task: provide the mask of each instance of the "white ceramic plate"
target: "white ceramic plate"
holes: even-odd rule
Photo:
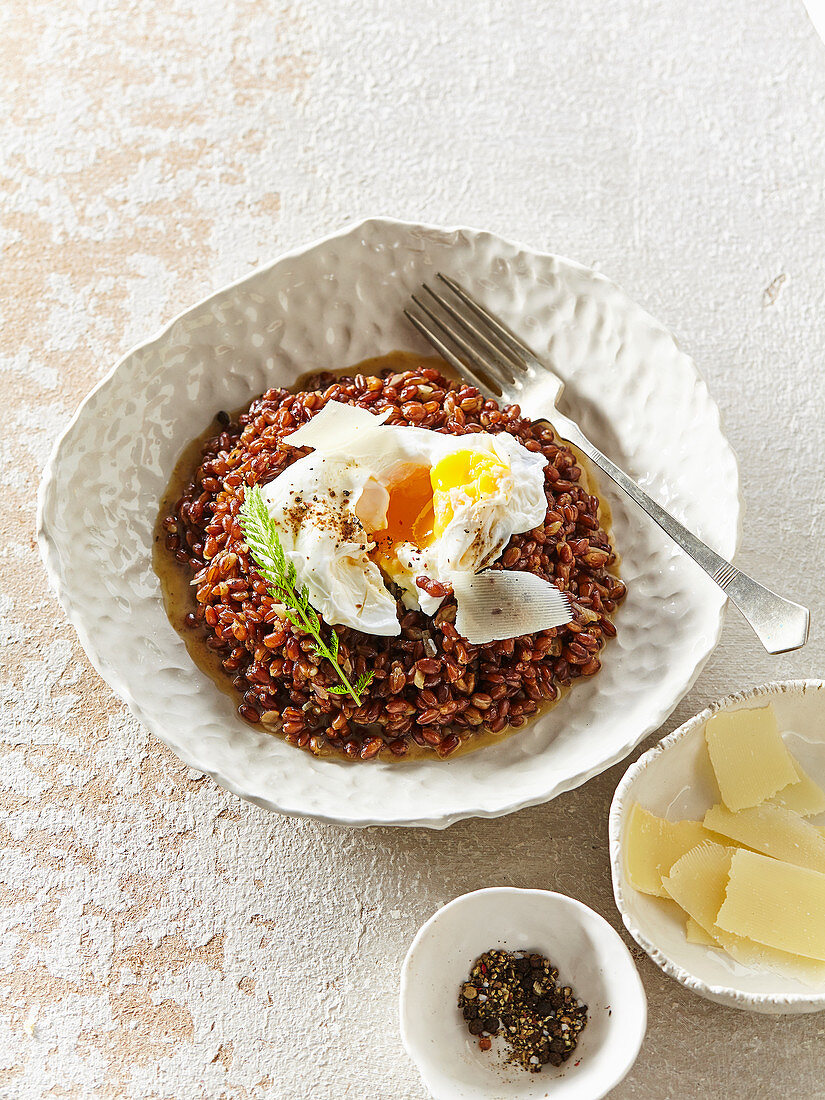
[[[736,549],[740,508],[736,460],[720,429],[719,413],[694,365],[664,329],[605,278],[568,261],[469,228],[444,229],[374,218],[284,257],[189,309],[153,339],[128,353],[86,400],[53,451],[40,488],[38,537],[50,579],[94,666],[143,723],[186,761],[237,794],[270,809],[351,824],[414,824],[441,827],[468,816],[496,816],[550,799],[611,766],[662,723],[695,678],[720,635],[722,593],[648,519],[605,484],[629,595],[617,616],[618,636],[606,649],[603,669],[539,721],[500,744],[449,761],[355,763],[313,757],[243,723],[228,697],[194,667],[182,640],[167,622],[151,560],[151,540],[158,504],[179,453],[221,408],[236,409],[270,386],[289,385],[308,369],[338,368],[397,348],[431,353],[401,314],[411,292],[438,269],[457,277],[547,358],[566,382],[567,407],[595,442],[708,543],[729,559]]]
[[[683,917],[675,905],[637,892],[624,878],[623,839],[630,809],[636,800],[653,813],[673,820],[700,819],[717,798],[703,734],[707,720],[716,711],[773,705],[788,746],[816,782],[825,786],[825,680],[805,680],[770,684],[727,697],[691,719],[638,759],[628,770],[615,791],[609,822],[611,865],[616,902],[628,932],[664,971],[702,996],[716,1002],[763,1013],[798,1013],[825,1010],[825,986],[817,987],[765,970],[760,972],[737,963],[721,951],[686,941]]]
[[[400,1018],[402,1041],[435,1100],[537,1100],[551,1095],[556,1100],[597,1100],[614,1088],[634,1064],[645,1034],[647,1015],[646,995],[630,954],[619,936],[603,918],[582,903],[556,892],[493,887],[461,896],[439,910],[418,932],[405,958],[401,977]],[[588,1005],[588,1021],[573,1056],[558,1069],[546,1065],[537,1075],[507,1064],[504,1044],[483,1054],[467,1029],[457,1006],[458,991],[479,955],[492,948],[536,951],[551,959],[562,983],[571,985],[580,999]]]

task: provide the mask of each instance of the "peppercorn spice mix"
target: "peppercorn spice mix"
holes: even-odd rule
[[[587,1006],[580,1002],[571,987],[558,984],[558,972],[547,958],[537,953],[505,951],[491,948],[477,959],[466,982],[461,986],[458,1003],[471,1035],[478,1037],[481,1051],[490,1050],[494,1036],[502,1036],[510,1049],[507,1060],[531,1072],[539,1072],[546,1063],[558,1067],[573,1054],[580,1034],[587,1022]]]

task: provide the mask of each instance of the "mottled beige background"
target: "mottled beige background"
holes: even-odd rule
[[[440,904],[465,890],[500,883],[559,888],[587,901],[615,923],[605,840],[607,807],[623,765],[552,804],[494,822],[464,822],[446,832],[349,830],[267,816],[189,771],[144,732],[91,670],[46,585],[33,539],[35,488],[52,443],[87,390],[126,349],[196,299],[269,257],[370,212],[484,226],[599,266],[673,328],[709,380],[740,458],[747,508],[741,564],[815,608],[812,641],[800,654],[770,659],[732,612],[718,649],[666,730],[716,696],[768,679],[825,672],[823,352],[825,348],[825,53],[798,0],[545,3],[521,0],[268,2],[264,0],[7,0],[0,8],[0,172],[2,263],[2,641],[3,740],[0,750],[0,1093],[1,1097],[276,1098],[423,1100],[424,1091],[397,1038],[396,998],[399,963],[416,926]],[[715,1007],[688,994],[641,956],[639,966],[650,1000],[650,1028],[640,1060],[614,1095],[619,1099],[825,1097],[825,1018],[769,1019]]]

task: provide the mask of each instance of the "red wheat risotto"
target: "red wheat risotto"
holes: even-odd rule
[[[598,497],[587,493],[575,455],[544,425],[521,418],[517,406],[499,407],[472,388],[423,365],[418,369],[372,376],[335,377],[323,373],[306,382],[306,391],[268,390],[233,423],[221,413],[222,432],[204,444],[199,465],[163,525],[167,549],[192,576],[196,605],[184,621],[190,630],[201,632],[241,697],[240,716],[316,754],[338,751],[353,759],[394,758],[425,749],[445,758],[486,731],[495,735],[519,727],[575,679],[594,675],[600,668],[600,649],[616,632],[610,617],[627,590],[609,570],[616,557],[600,521]],[[512,537],[493,568],[529,571],[570,595],[575,618],[566,625],[515,638],[472,646],[455,629],[456,603],[449,595],[432,617],[396,602],[402,631],[398,637],[375,637],[347,627],[320,625],[327,639],[333,629],[338,637],[338,661],[350,678],[374,673],[359,706],[351,696],[330,691],[339,683],[334,667],[317,652],[312,638],[286,620],[249,554],[239,517],[245,486],[268,483],[310,451],[289,446],[289,434],[316,415],[330,400],[390,414],[386,423],[427,428],[455,436],[478,432],[509,433],[530,452],[540,452],[547,460],[544,476],[547,511],[540,526]]]

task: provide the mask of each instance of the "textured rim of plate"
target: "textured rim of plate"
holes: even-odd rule
[[[63,583],[59,555],[51,539],[44,520],[46,498],[62,448],[90,402],[105,390],[124,363],[137,353],[147,351],[163,340],[174,326],[186,316],[285,261],[356,232],[371,223],[446,235],[462,233],[491,236],[534,255],[554,258],[620,291],[617,285],[600,273],[558,254],[543,252],[528,244],[466,225],[441,226],[376,215],[350,222],[338,230],[277,255],[273,260],[222,286],[180,311],[149,339],[133,345],[86,395],[53,447],[43,472],[37,496],[36,537],[48,579],[92,666],[141,723],[170,748],[188,766],[208,776],[226,790],[265,809],[290,816],[307,817],[330,824],[444,828],[469,817],[494,818],[542,804],[582,784],[624,759],[640,742],[663,723],[693,685],[720,639],[727,601],[721,601],[707,647],[697,655],[694,668],[677,689],[673,701],[662,705],[649,718],[647,724],[602,762],[565,779],[533,797],[517,799],[491,810],[479,807],[413,820],[325,814],[319,811],[287,809],[275,800],[255,795],[170,745],[161,728],[148,718],[122,678],[97,651]],[[740,546],[744,510],[737,456],[723,432],[721,413],[694,361],[690,360],[699,382],[706,390],[709,410],[719,432],[727,444],[737,478],[738,509],[734,550]],[[641,317],[678,344],[674,335],[649,313],[630,299]]]
[[[460,895],[436,910],[419,928],[410,944],[402,963],[398,1003],[399,1017],[399,1030],[405,1051],[417,1069],[426,1087],[430,1089],[428,1076],[412,1046],[408,1036],[407,1019],[407,1007],[408,991],[411,979],[409,973],[411,960],[416,948],[447,911],[457,907],[469,899],[498,894],[539,896],[543,899],[549,895],[570,904],[573,910],[586,914],[588,920],[592,917],[605,926],[613,936],[609,938],[611,950],[625,955],[630,963],[640,997],[641,1011],[637,1021],[638,1039],[627,1049],[631,1052],[615,1078],[611,1081],[606,1092],[601,1092],[594,1100],[604,1097],[624,1080],[637,1060],[647,1032],[648,1008],[646,991],[631,953],[615,928],[598,912],[579,900],[558,891],[529,888],[500,886],[483,888]]]
[[[626,930],[662,970],[695,993],[725,1001],[730,1006],[748,1010],[760,1005],[791,1006],[809,1005],[813,1009],[825,1009],[825,991],[818,993],[759,994],[746,992],[729,985],[710,985],[674,961],[634,925],[625,906],[621,874],[622,861],[621,831],[626,808],[625,799],[637,777],[651,765],[674,744],[704,725],[712,715],[735,704],[790,693],[805,695],[808,691],[825,691],[825,680],[808,678],[795,680],[771,682],[731,694],[713,703],[665,737],[630,766],[616,788],[609,813],[609,840],[611,871],[615,901]]]

